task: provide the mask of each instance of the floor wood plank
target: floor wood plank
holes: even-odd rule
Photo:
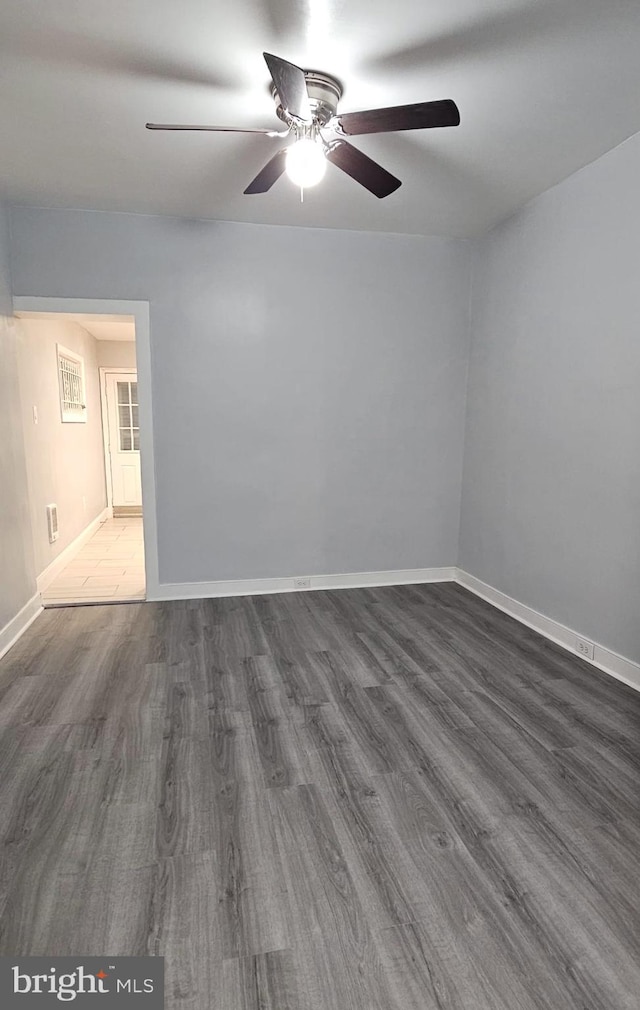
[[[0,664],[0,954],[152,954],[166,957],[167,1010],[635,1010],[640,990],[640,696],[457,586],[441,584],[45,611]]]

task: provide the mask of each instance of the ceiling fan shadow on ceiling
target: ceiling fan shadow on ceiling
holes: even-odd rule
[[[146,129],[154,130],[225,132],[259,134],[272,138],[292,137],[294,143],[277,151],[243,192],[248,195],[268,192],[284,171],[301,190],[316,184],[322,179],[328,161],[344,172],[378,198],[387,197],[399,188],[401,181],[346,140],[348,136],[454,126],[460,123],[459,110],[453,100],[440,100],[343,114],[338,112],[338,104],[342,94],[342,86],[336,78],[323,72],[306,71],[283,59],[268,53],[263,53],[272,79],[271,93],[276,103],[276,113],[286,128],[282,130],[252,129],[213,126],[146,123]]]

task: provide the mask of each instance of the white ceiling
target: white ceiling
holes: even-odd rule
[[[636,0],[391,0],[116,0],[55,0],[3,0],[0,10],[0,192],[10,200],[39,205],[157,213],[243,221],[427,234],[474,235],[495,224],[531,198],[640,130],[640,3]],[[266,127],[277,126],[262,51],[271,51],[306,68],[325,69],[345,82],[342,111],[446,98],[456,100],[463,120],[458,128],[355,138],[354,143],[403,180],[403,187],[381,202],[331,165],[320,187],[306,192],[304,205],[285,176],[265,196],[243,196],[241,192],[282,141],[251,136],[151,132],[144,129],[145,121],[206,123]]]
[[[14,313],[17,317],[25,319],[50,320],[76,322],[93,335],[95,339],[107,341],[135,341],[135,321],[133,316],[127,315],[119,315],[25,311],[21,310]]]

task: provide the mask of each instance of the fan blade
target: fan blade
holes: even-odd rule
[[[287,136],[289,131],[278,131],[263,129],[250,129],[201,125],[162,124],[150,123],[145,123],[146,129],[153,130],[186,131],[199,131],[224,132],[254,134],[259,134],[271,137],[282,137]]]
[[[361,135],[365,134],[453,126],[460,125],[460,113],[454,101],[442,100],[345,114],[335,117],[345,135]]]
[[[312,123],[312,116],[308,96],[305,76],[302,69],[278,57],[268,53],[263,53],[266,62],[281,103],[284,110],[294,117],[306,123]]]
[[[345,141],[340,140],[330,145],[326,152],[327,159],[379,198],[383,198],[391,194],[400,187],[401,181],[392,175],[362,152]]]
[[[244,191],[246,195],[265,193],[271,188],[284,172],[286,165],[286,156],[287,150],[285,147],[272,157]]]

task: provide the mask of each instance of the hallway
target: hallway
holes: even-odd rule
[[[43,606],[56,606],[67,603],[80,603],[143,600],[145,596],[145,579],[143,533],[143,517],[109,518],[101,525],[94,535],[42,594]]]

